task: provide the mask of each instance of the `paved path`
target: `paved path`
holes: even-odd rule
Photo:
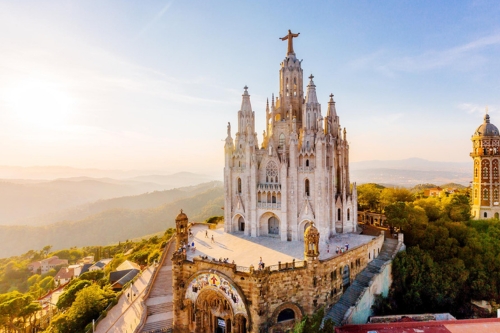
[[[110,310],[105,318],[98,323],[95,332],[98,333],[132,333],[140,322],[141,314],[143,313],[144,309],[141,304],[141,297],[152,276],[154,268],[155,267],[151,266],[143,271],[139,278],[126,290],[122,294],[117,304]],[[128,293],[131,297],[126,297]]]

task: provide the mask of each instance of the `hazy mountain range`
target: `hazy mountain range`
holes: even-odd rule
[[[446,183],[457,183],[467,186],[472,179],[472,162],[439,162],[416,158],[399,160],[387,160],[383,161],[379,160],[351,162],[350,166],[351,172],[351,181],[356,182],[359,184],[372,182],[376,183],[410,187],[418,184],[427,183],[441,184]]]

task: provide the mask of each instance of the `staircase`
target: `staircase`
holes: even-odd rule
[[[327,313],[324,318],[324,320],[331,319],[337,327],[343,325],[344,318],[346,313],[350,307],[354,306],[363,293],[369,286],[370,282],[375,275],[381,273],[383,266],[389,261],[393,259],[397,252],[398,248],[398,241],[395,239],[385,239],[380,253],[379,253],[378,257],[371,261],[356,277],[354,281],[343,294],[340,299]]]
[[[172,288],[172,263],[171,259],[175,248],[172,243],[168,248],[165,259],[153,283],[148,297],[145,301],[147,314],[147,318],[144,325],[139,332],[143,333],[166,332],[173,328],[173,306],[172,299],[173,295]]]

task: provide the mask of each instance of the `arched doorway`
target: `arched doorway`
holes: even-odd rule
[[[279,235],[279,223],[278,219],[274,216],[273,216],[269,218],[268,223],[268,233],[271,235]]]
[[[495,219],[499,219],[499,213],[498,212],[494,214]]]
[[[244,218],[240,216],[238,220],[238,230],[242,232],[246,231],[245,230],[245,223]]]
[[[232,308],[229,300],[216,290],[209,289],[201,292],[196,302],[195,319],[197,328],[198,328],[203,332],[226,333],[233,331],[232,326],[234,320]]]
[[[345,265],[343,271],[342,279],[343,281],[343,285],[344,291],[348,286],[349,288],[350,282],[350,270],[349,265]]]

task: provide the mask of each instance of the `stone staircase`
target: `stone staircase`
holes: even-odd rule
[[[323,320],[330,319],[334,322],[336,326],[340,326],[344,324],[343,321],[347,311],[356,304],[358,300],[369,285],[373,277],[381,272],[383,267],[388,261],[392,260],[397,253],[398,249],[398,241],[395,239],[385,239],[381,251],[376,259],[372,260],[356,277],[354,281],[343,294],[340,299],[327,313]]]
[[[173,295],[172,286],[172,263],[171,259],[175,248],[174,243],[169,248],[162,266],[159,271],[153,283],[148,297],[145,301],[147,308],[147,318],[145,324],[140,330],[141,333],[168,332],[173,327],[173,306],[172,299]]]

